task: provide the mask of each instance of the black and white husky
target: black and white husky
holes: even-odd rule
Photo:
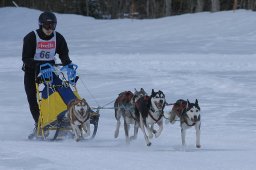
[[[129,141],[137,138],[138,129],[138,125],[139,126],[136,120],[134,106],[136,101],[141,97],[146,95],[146,93],[142,87],[138,92],[135,88],[135,92],[133,93],[130,91],[125,91],[119,94],[114,104],[115,110],[115,117],[117,121],[117,123],[114,137],[117,138],[119,134],[119,130],[121,123],[121,117],[123,117],[124,123],[124,127],[126,139],[126,143],[128,144],[131,142]],[[131,136],[130,138],[129,133],[130,125],[134,125],[134,136]]]
[[[148,146],[152,145],[148,138],[153,138],[153,134],[155,134],[155,137],[158,137],[161,133],[163,129],[163,110],[165,106],[166,101],[165,100],[165,96],[163,92],[159,90],[160,91],[156,92],[152,89],[152,92],[150,96],[145,96],[138,99],[135,103],[135,111],[136,119],[137,119],[139,123],[139,127],[140,127],[144,135],[144,136],[147,146]],[[158,131],[154,130],[154,124],[157,124],[159,127]],[[145,128],[147,129],[148,135],[146,133]]]
[[[181,119],[180,120],[181,131],[182,145],[185,146],[186,144],[185,138],[186,134],[186,130],[191,127],[194,126],[196,131],[196,147],[199,148],[201,147],[200,140],[200,130],[201,122],[200,113],[200,109],[197,98],[195,102],[196,103],[190,103],[188,99],[187,101],[181,99],[179,100],[177,100],[173,105],[172,109],[169,113],[169,117],[170,123],[174,124],[177,118]]]

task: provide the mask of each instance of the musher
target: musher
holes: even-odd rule
[[[23,40],[23,45],[22,58],[23,64],[22,69],[24,72],[24,85],[30,110],[35,123],[35,127],[32,134],[28,138],[35,136],[39,117],[40,112],[39,107],[37,102],[36,83],[36,78],[38,74],[39,70],[39,66],[42,64],[49,63],[53,65],[55,64],[55,58],[56,52],[59,56],[59,58],[64,66],[72,63],[69,57],[69,50],[65,39],[59,32],[55,31],[57,23],[57,19],[54,13],[50,12],[44,12],[40,14],[38,22],[39,22],[39,29],[32,31],[25,36]]]

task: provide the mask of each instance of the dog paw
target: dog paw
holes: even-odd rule
[[[151,146],[151,142],[150,141],[147,145],[147,146]]]
[[[85,137],[89,137],[90,136],[90,132],[88,132],[83,135]]]
[[[126,138],[126,144],[129,145],[130,143],[129,137],[127,140]]]
[[[137,138],[135,136],[131,136],[130,139],[131,140],[135,140]]]
[[[158,138],[160,135],[160,133],[156,133],[155,136],[155,138]]]
[[[201,145],[196,145],[197,148],[201,148]]]

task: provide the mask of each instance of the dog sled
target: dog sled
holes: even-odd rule
[[[53,66],[47,63],[40,66],[40,71],[36,82],[38,103],[40,111],[36,134],[33,138],[45,140],[54,140],[61,139],[69,134],[72,138],[73,136],[72,130],[69,119],[67,116],[67,107],[70,102],[76,99],[81,99],[76,88],[76,84],[79,78],[76,74],[77,65],[73,64],[66,66],[57,65]],[[99,117],[99,109],[95,110],[97,111],[92,111],[89,117],[91,129],[93,129],[91,135],[87,138],[93,139],[97,132]]]

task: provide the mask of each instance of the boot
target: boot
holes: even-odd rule
[[[36,122],[35,125],[35,126],[32,132],[28,137],[29,140],[30,138],[30,140],[36,137],[37,135],[37,128],[38,126]]]

